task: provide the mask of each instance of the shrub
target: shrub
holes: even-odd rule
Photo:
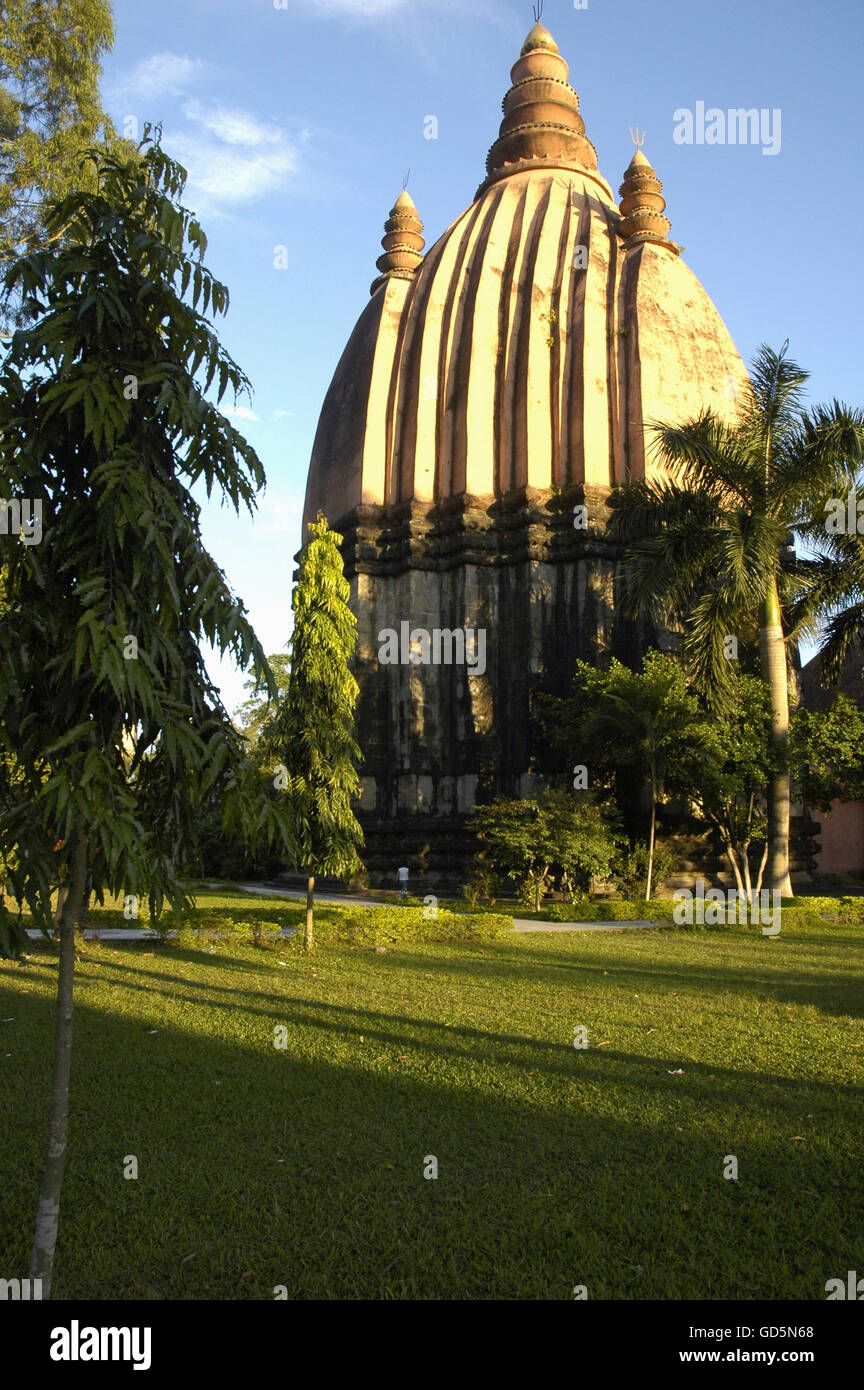
[[[425,918],[422,908],[388,906],[354,909],[340,906],[316,927],[320,944],[395,945],[411,943],[459,941],[475,942],[499,939],[510,932],[513,924],[512,918],[501,914],[458,912],[440,909],[436,918]]]
[[[482,897],[487,898],[493,906],[500,889],[500,882],[499,877],[492,868],[480,860],[477,864],[469,879],[463,886],[462,891],[464,896],[471,907],[476,906],[478,899]]]
[[[617,921],[672,921],[673,901],[653,899],[649,902],[640,901],[608,900],[600,901],[582,900],[572,903],[558,903],[549,905],[541,914],[529,914],[542,920],[583,922],[588,921],[612,922]]]

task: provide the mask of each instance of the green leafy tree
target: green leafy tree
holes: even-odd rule
[[[825,813],[830,812],[834,801],[864,800],[864,712],[844,692],[838,692],[825,710],[800,709],[795,713],[792,730],[792,745],[802,798],[810,805]]]
[[[358,849],[364,840],[351,803],[361,788],[355,764],[361,755],[353,732],[358,686],[349,666],[356,644],[356,620],[348,604],[350,593],[339,548],[342,537],[331,530],[322,514],[309,527],[309,538],[301,554],[298,579],[293,595],[294,628],[290,643],[290,671],[287,692],[261,734],[263,748],[277,767],[275,785],[284,792],[289,828],[285,847],[294,864],[307,877],[307,897],[303,945],[309,953],[313,948],[314,894],[315,878],[323,874],[348,875],[359,867]]]
[[[697,734],[675,767],[671,785],[688,800],[719,837],[740,892],[748,897],[761,889],[768,853],[766,809],[768,790],[775,770],[768,689],[759,677],[741,673],[735,677],[722,710],[706,711]],[[754,877],[750,855],[752,843],[760,839],[765,846]]]
[[[113,140],[113,127],[103,111],[100,96],[101,57],[113,45],[114,29],[110,0],[3,0],[0,9],[0,262],[61,234],[63,225],[53,222],[50,234],[46,229],[46,208],[84,182],[92,190],[95,171],[92,165],[81,171],[81,154],[100,139]]]
[[[822,500],[853,480],[864,450],[864,416],[836,402],[804,411],[802,392],[808,374],[786,357],[786,345],[778,354],[764,345],[753,360],[750,389],[733,426],[725,423],[709,409],[687,424],[654,426],[655,455],[667,475],[626,485],[610,495],[612,537],[626,543],[625,605],[631,612],[646,611],[659,623],[680,622],[684,629],[683,652],[690,674],[713,708],[722,708],[732,685],[729,638],[741,639],[758,628],[762,677],[769,692],[774,763],[768,806],[768,886],[791,895],[789,870],[790,773],[789,762],[789,649],[798,635],[789,614],[795,601],[801,599],[802,580],[789,539],[811,521]],[[794,622],[804,621],[806,605]]]
[[[859,480],[837,496],[816,500],[810,517],[799,528],[807,555],[797,566],[800,591],[792,610],[792,619],[801,633],[818,640],[821,677],[823,686],[836,685],[855,642],[864,642],[864,487]]]
[[[611,878],[626,899],[643,897],[650,859],[654,886],[663,881],[674,867],[675,857],[673,850],[659,839],[655,839],[652,854],[647,843],[639,841],[632,845],[627,844],[612,866]]]
[[[275,698],[266,682],[263,686],[254,678],[246,681],[244,687],[249,693],[249,697],[234,714],[249,744],[250,756],[260,759],[267,740],[261,738],[274,718],[280,701],[287,695],[290,672],[290,656],[286,653],[268,655],[268,664],[276,691]]]
[[[199,508],[189,489],[201,479],[234,507],[252,509],[265,477],[259,459],[206,393],[215,381],[218,398],[248,390],[247,378],[220,346],[205,313],[224,314],[229,294],[204,266],[205,234],[181,202],[185,172],[147,141],[129,160],[94,150],[95,190],[74,192],[52,207],[45,218],[48,235],[66,229],[53,252],[38,250],[14,262],[5,281],[27,301],[27,326],[16,332],[0,373],[0,496],[29,498],[43,510],[41,543],[5,542],[5,607],[0,619],[0,736],[4,755],[13,755],[23,785],[0,813],[0,851],[23,850],[11,866],[12,894],[45,930],[52,926],[51,889],[61,883],[67,888],[59,923],[59,975],[49,1148],[40,1197],[31,1271],[49,1295],[68,1133],[76,923],[83,913],[88,875],[95,894],[147,895],[154,917],[167,899],[180,909],[186,903],[176,866],[194,847],[194,822],[206,797],[221,791],[226,826],[276,840],[284,833],[277,810],[249,776],[244,745],[207,674],[199,645],[203,640],[266,677],[266,661],[241,605],[201,541]],[[2,909],[2,947],[13,955],[23,944],[18,924]]]
[[[607,876],[621,844],[593,801],[583,795],[549,792],[544,800],[499,799],[476,809],[468,824],[470,830],[483,842],[484,850],[478,858],[482,866],[512,880],[523,899],[538,912],[552,872],[556,868],[567,883],[586,889],[591,878]]]
[[[675,658],[656,652],[646,654],[641,672],[635,672],[613,659],[607,670],[598,670],[581,661],[577,665],[571,697],[549,701],[557,745],[575,765],[584,765],[592,787],[603,781],[604,771],[622,769],[632,772],[649,792],[648,850],[644,890],[645,901],[652,898],[657,811],[670,772],[699,734],[700,714],[697,699],[687,691],[685,670]]]

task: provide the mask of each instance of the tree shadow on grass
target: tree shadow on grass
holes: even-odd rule
[[[843,972],[839,965],[828,973],[806,973],[792,967],[785,975],[778,963],[762,971],[731,965],[720,967],[686,963],[676,967],[638,957],[624,962],[613,956],[563,956],[539,951],[509,956],[494,950],[498,943],[489,943],[483,948],[488,960],[422,957],[407,951],[391,951],[391,959],[402,968],[457,975],[466,973],[465,966],[472,967],[478,978],[491,976],[556,984],[564,983],[567,976],[580,975],[588,979],[626,980],[628,987],[634,982],[675,987],[705,987],[713,993],[727,997],[737,993],[754,993],[790,1003],[818,1006],[823,1012],[851,1018],[864,1017],[864,982]],[[841,1005],[827,996],[841,991],[846,997]]]
[[[825,1280],[852,1266],[847,1231],[857,1219],[841,1151],[777,1147],[787,1121],[772,1078],[747,1075],[747,1106],[763,1123],[745,1123],[731,1095],[715,1087],[714,1106],[682,1109],[681,1078],[664,1078],[665,1102],[647,1093],[656,1059],[626,1053],[570,1056],[537,1081],[528,1074],[557,1048],[542,1041],[523,1046],[518,1076],[488,1044],[512,1042],[504,1035],[416,1020],[398,1020],[431,1032],[431,1040],[412,1036],[379,1011],[295,1000],[305,1010],[286,1052],[277,1052],[264,1034],[259,1047],[215,1037],[204,998],[189,1000],[195,1029],[162,1026],[152,1048],[142,1047],[140,1022],[80,1002],[77,1011],[71,1138],[55,1284],[56,1298],[272,1299],[275,1285],[285,1285],[291,1299],[571,1299],[573,1282],[586,1283],[591,1298],[747,1298],[746,1284],[762,1298],[823,1298]],[[16,1181],[0,1186],[3,1270],[24,1269],[43,1153],[47,1102],[37,1082],[47,1074],[48,1052],[35,1051],[5,1086],[14,1091],[19,1124],[4,1137],[4,1156]],[[730,1148],[741,1160],[741,1182],[723,1182],[721,1165]],[[351,1052],[321,1051],[322,1034],[337,1034]],[[50,1036],[50,1000],[35,1011],[34,1025]],[[139,1179],[124,1182],[121,1167],[131,1153],[139,1158]],[[616,1068],[629,1070],[626,1096],[612,1096]],[[580,1090],[606,1080],[606,1089],[583,1106]],[[438,1159],[439,1178],[426,1182],[422,1173],[431,1153]],[[488,1046],[458,1050],[444,1034]],[[457,1065],[481,1056],[492,1072]],[[735,1073],[701,1067],[710,1082]],[[810,1102],[806,1082],[797,1105]],[[309,1017],[326,1007],[330,1019]]]
[[[273,1046],[273,1028],[278,1025],[344,1039],[351,1036],[387,1046],[416,1048],[454,1064],[490,1062],[517,1071],[529,1068],[550,1077],[587,1081],[666,1094],[674,1084],[676,1095],[702,1101],[718,1088],[725,1092],[737,1088],[746,1107],[752,1107],[752,1087],[769,1086],[776,1092],[776,1102],[792,1113],[836,1104],[841,1096],[851,1102],[864,1098],[864,1086],[820,1080],[687,1060],[683,1078],[669,1075],[680,1063],[680,1053],[671,1048],[665,1055],[633,1053],[611,1048],[576,1050],[569,1037],[558,1042],[430,1019],[323,1000],[291,993],[254,993],[232,986],[189,981],[181,976],[158,975],[159,984],[152,983],[153,971],[146,971],[147,982],[117,981],[118,992],[158,996],[190,1008],[201,1007],[233,1017],[240,1008],[245,1017],[263,1020],[261,1044]],[[178,984],[186,989],[181,995],[169,986]],[[139,1020],[138,1031],[147,1028],[147,1020]],[[126,962],[122,968],[128,977],[130,966]],[[109,984],[103,975],[98,984]],[[159,1016],[160,1031],[166,1027]]]

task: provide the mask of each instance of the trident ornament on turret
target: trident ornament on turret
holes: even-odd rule
[[[645,142],[646,132],[644,131],[640,134],[638,126],[635,129],[635,134],[633,127],[629,127],[630,136],[633,143],[637,149],[641,149]]]

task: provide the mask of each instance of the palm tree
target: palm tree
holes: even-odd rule
[[[794,557],[793,539],[824,514],[824,499],[848,488],[864,454],[864,415],[837,402],[805,411],[801,402],[808,373],[786,357],[788,341],[778,353],[763,344],[753,360],[750,385],[733,423],[725,423],[710,408],[683,425],[653,424],[655,458],[665,471],[652,481],[630,482],[610,494],[611,536],[627,544],[623,574],[625,611],[646,614],[659,623],[679,622],[683,627],[683,654],[693,681],[713,708],[725,709],[731,689],[730,637],[759,636],[761,673],[769,692],[774,765],[768,788],[768,886],[790,896],[789,863],[790,778],[788,765],[790,648],[812,617],[813,604],[807,602],[808,572]]]
[[[800,595],[791,613],[803,636],[820,636],[820,665],[824,684],[836,684],[854,643],[864,641],[864,488],[851,485],[846,495],[836,499],[825,499],[824,511],[814,507],[814,515],[800,530],[810,553],[800,564]],[[836,503],[844,517],[837,526]]]

